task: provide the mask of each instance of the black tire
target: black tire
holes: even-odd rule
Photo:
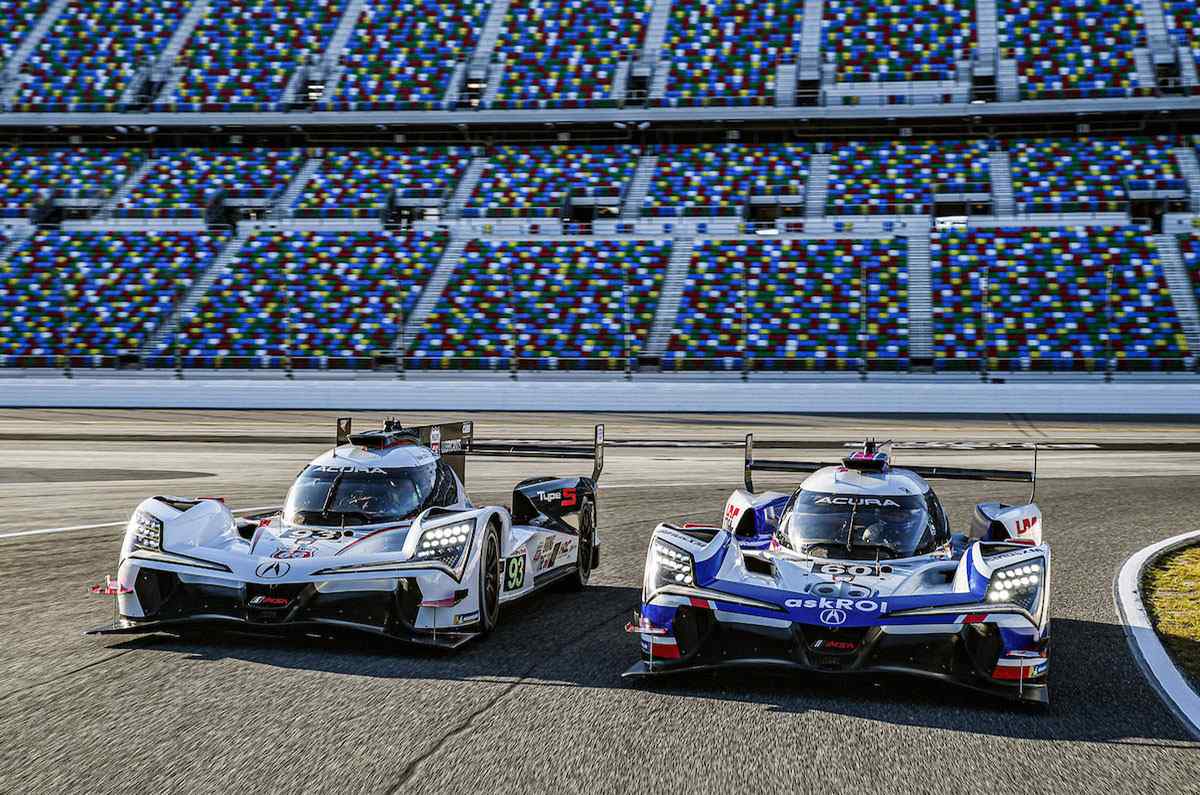
[[[478,628],[481,634],[487,634],[494,630],[498,622],[500,609],[499,600],[503,563],[500,550],[499,532],[493,521],[488,523],[480,551],[479,592],[479,618]]]
[[[595,540],[596,513],[594,500],[585,497],[581,502],[579,514],[578,557],[574,573],[565,579],[567,590],[578,591],[586,587],[590,578]]]

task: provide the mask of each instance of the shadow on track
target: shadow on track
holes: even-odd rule
[[[519,687],[616,689],[662,696],[756,704],[773,713],[821,712],[905,725],[994,736],[1030,739],[1157,744],[1197,748],[1164,709],[1128,656],[1121,626],[1068,619],[1054,620],[1050,710],[1039,711],[933,682],[905,677],[807,676],[802,678],[729,672],[678,676],[634,685],[619,676],[638,658],[638,642],[622,630],[639,600],[638,588],[593,586],[580,593],[541,593],[503,610],[500,625],[492,636],[452,653],[396,646],[370,638],[264,640],[230,635],[139,638],[114,645],[113,650],[138,648],[142,653],[185,654],[195,661],[232,659],[292,670],[317,671],[344,676],[519,683]]]

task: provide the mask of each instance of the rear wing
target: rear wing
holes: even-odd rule
[[[593,464],[592,479],[597,482],[603,470],[605,440],[603,424],[595,424],[594,429],[594,438],[591,446],[579,445],[549,445],[508,442],[469,442],[467,454],[474,456],[591,460]]]
[[[370,448],[394,444],[412,443],[427,447],[446,461],[462,481],[466,483],[465,464],[467,456],[591,460],[593,464],[592,479],[598,481],[604,465],[604,424],[594,426],[594,437],[592,445],[549,445],[508,442],[481,442],[474,439],[473,423],[469,421],[404,427],[397,420],[387,419],[383,431],[371,431],[361,434],[352,434],[352,419],[347,417],[337,419],[336,445],[353,444]]]
[[[982,469],[935,466],[914,466],[906,465],[902,468],[926,479],[965,480],[1023,482],[1033,484],[1030,502],[1036,497],[1037,449],[1035,444],[1033,467],[1032,471]],[[753,472],[812,473],[829,466],[835,466],[839,464],[778,460],[755,459],[753,434],[747,434],[745,438],[744,467],[744,482],[747,490],[754,493]],[[849,457],[842,460],[841,465],[863,471],[881,471],[887,459]]]

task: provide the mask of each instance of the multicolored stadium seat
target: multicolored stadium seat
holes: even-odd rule
[[[367,2],[341,59],[344,69],[332,107],[348,103],[355,108],[388,107],[421,109],[439,107],[447,91],[457,63],[467,61],[471,56],[490,3],[482,0],[449,3],[438,0],[403,0],[399,3]]]
[[[626,354],[636,356],[644,346],[653,321],[670,254],[669,242],[597,240],[556,242],[472,241],[465,251],[452,280],[411,349],[411,355],[431,366],[507,366],[515,349],[518,358],[540,367],[614,367],[624,365]],[[625,349],[627,312],[630,350]]]
[[[27,76],[16,98],[17,106],[68,106],[85,110],[87,106],[116,105],[139,71],[156,60],[186,13],[188,4],[185,0],[157,0],[153,4],[135,0],[70,0],[65,9],[22,67],[22,73]]]
[[[976,361],[984,355],[995,369],[1068,369],[1100,367],[1110,352],[1120,365],[1131,360],[1180,361],[1189,351],[1174,309],[1159,257],[1152,245],[1149,230],[1141,227],[1082,227],[1074,228],[1013,228],[950,230],[935,236],[931,249],[934,347],[937,359]]]
[[[185,45],[177,61],[185,70],[171,93],[170,104],[279,106],[294,71],[308,59],[322,56],[345,8],[345,0],[211,0],[207,12]]]
[[[642,214],[649,216],[738,216],[753,196],[804,196],[812,147],[803,143],[761,144],[732,144],[665,145],[655,150],[658,156],[657,166],[643,205]]]
[[[236,259],[228,265],[172,338],[164,342],[163,353],[175,349],[187,362],[196,363],[240,357],[270,360],[283,356],[366,358],[377,352],[395,350],[400,331],[444,249],[447,240],[443,233],[339,232],[293,231],[254,236]]]
[[[1137,0],[997,0],[999,42],[1002,55],[1016,59],[1021,95],[1027,98],[1120,97],[1152,92],[1154,87],[1139,85],[1133,50],[1144,37],[1145,26]]]
[[[550,146],[498,146],[491,152],[486,167],[464,212],[466,217],[559,217],[568,198],[573,195],[620,197],[636,169],[638,149],[629,145],[585,146],[554,145]]]
[[[50,0],[0,0],[0,64],[7,62],[14,54],[27,34],[36,24],[37,20],[46,10],[50,4]]]
[[[59,191],[68,195],[103,197],[112,193],[133,171],[145,155],[143,151],[125,148],[51,147],[13,147],[0,150],[0,213],[21,214],[38,203],[47,191]]]
[[[1115,204],[1126,200],[1130,186],[1135,190],[1173,185],[1182,191],[1186,185],[1171,149],[1178,145],[1175,136],[1160,136],[1153,138],[1026,139],[1009,142],[1013,193],[1019,209],[1043,212],[1061,210],[1116,209]]]
[[[671,62],[663,105],[757,105],[774,103],[777,70],[780,63],[794,58],[799,49],[804,0],[759,0],[753,3],[742,0],[674,0],[664,39],[664,48]]]
[[[927,211],[935,192],[960,193],[990,190],[990,165],[987,141],[924,140],[920,141],[862,142],[851,141],[837,147],[832,153],[830,165],[827,210],[831,214],[907,214]]]
[[[885,0],[881,2],[865,2],[861,0],[825,0],[822,24],[822,50],[826,62],[834,65],[838,81],[954,80],[957,62],[970,60],[975,42],[975,3],[970,0]]]
[[[42,230],[20,245],[8,261],[0,262],[0,354],[11,356],[112,355],[140,350],[191,284],[214,259],[223,242],[219,236],[198,232],[95,232]]]
[[[470,158],[470,149],[459,147],[338,147],[324,150],[322,164],[297,198],[295,208],[301,211],[316,211],[377,209],[384,206],[390,192],[395,191],[397,196],[413,198],[448,196],[464,171]]]
[[[1172,33],[1180,46],[1190,47],[1193,53],[1200,57],[1200,9],[1194,0],[1162,0],[1165,22],[1168,31]]]
[[[581,107],[599,104],[613,104],[613,86],[619,62],[633,61],[642,42],[644,27],[651,5],[651,0],[512,0],[497,43],[497,55],[505,64],[493,107],[527,108],[546,107]]]
[[[284,189],[301,165],[303,152],[297,149],[207,149],[187,148],[165,152],[156,156],[150,170],[121,201],[121,208],[166,210],[182,208],[203,208],[217,191],[224,190],[235,193],[256,192],[265,195]]]
[[[1196,302],[1200,305],[1200,238],[1195,235],[1176,236],[1185,267],[1195,291]],[[1192,354],[1200,354],[1200,351],[1193,351]]]
[[[758,365],[766,367],[846,367],[862,361],[907,359],[907,249],[903,238],[884,240],[855,240],[701,241],[696,244],[673,334],[667,346],[666,363],[683,369],[697,365],[697,360],[740,359],[743,349]]]

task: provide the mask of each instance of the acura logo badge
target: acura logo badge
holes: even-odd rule
[[[843,610],[837,609],[828,609],[821,612],[819,617],[821,622],[827,625],[833,626],[837,626],[842,624],[846,621],[847,615]]]
[[[263,579],[273,579],[285,576],[290,570],[290,564],[285,561],[280,560],[261,564],[255,571],[256,576]]]

